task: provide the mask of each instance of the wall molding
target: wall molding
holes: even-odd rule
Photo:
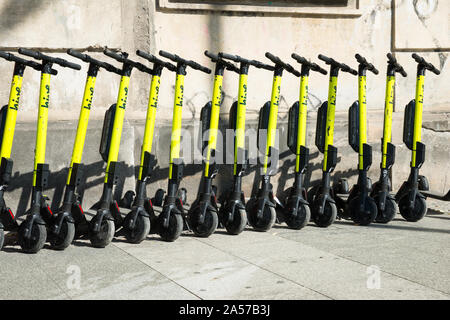
[[[320,16],[351,17],[358,17],[362,15],[361,5],[359,0],[350,1],[350,3],[347,7],[337,6],[300,6],[290,5],[282,6],[274,4],[275,5],[257,5],[250,4],[246,5],[226,4],[226,0],[222,0],[222,4],[202,3],[202,1],[194,1],[158,0],[159,8],[163,11],[174,11],[178,10],[199,11],[213,11],[228,12],[262,14],[283,15],[290,16],[297,15]],[[267,4],[269,2],[265,1],[263,2]],[[250,3],[256,2],[255,0]]]

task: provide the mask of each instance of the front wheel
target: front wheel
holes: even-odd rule
[[[243,209],[242,209],[235,210],[232,220],[229,223],[228,221],[224,222],[223,223],[228,234],[235,235],[237,235],[241,233],[244,229],[247,224],[247,214],[245,210]],[[228,213],[226,213],[225,216],[228,216]]]
[[[51,244],[52,248],[56,250],[63,250],[67,248],[72,242],[74,240],[75,234],[75,227],[74,223],[64,220],[62,223],[61,228],[58,234],[52,235]]]
[[[400,199],[399,204],[399,209],[400,213],[404,219],[410,222],[416,222],[423,218],[427,211],[427,205],[425,199],[416,194],[413,208],[409,208],[409,196],[408,194]]]
[[[335,220],[337,215],[337,208],[335,204],[329,201],[327,201],[326,200],[324,209],[323,214],[319,214],[319,206],[317,203],[313,203],[312,213],[313,220],[317,226],[322,227],[327,227],[331,225]]]
[[[218,217],[216,211],[207,209],[205,213],[204,222],[200,224],[199,222],[200,210],[198,207],[195,211],[189,214],[189,223],[191,228],[196,236],[205,238],[210,236],[216,229],[218,225]]]
[[[351,200],[349,204],[349,209],[351,217],[355,224],[362,225],[364,226],[369,224],[374,221],[377,216],[377,207],[375,202],[372,197],[366,196],[365,198],[363,211],[362,209],[361,211],[360,198],[356,197]]]
[[[130,229],[128,225],[128,221],[130,218],[130,214],[128,214],[125,219],[123,226],[125,236],[128,242],[136,244],[142,242],[146,238],[150,231],[151,225],[149,217],[142,215],[137,215],[134,227],[133,229]]]
[[[309,206],[306,204],[300,203],[297,209],[297,213],[294,217],[291,213],[285,214],[285,221],[289,228],[293,229],[298,230],[302,229],[310,220],[311,212]]]
[[[114,221],[104,218],[103,219],[98,232],[95,232],[93,229],[94,222],[97,220],[95,216],[90,223],[89,234],[89,238],[93,246],[99,248],[103,248],[107,246],[111,242],[115,232],[115,226]]]
[[[248,213],[248,220],[250,225],[257,231],[263,231],[261,232],[267,231],[272,227],[275,222],[276,216],[276,211],[274,207],[268,205],[264,205],[262,217],[260,218],[257,217],[257,212],[256,201],[253,206],[249,208]]]
[[[171,213],[169,217],[169,224],[167,228],[164,227],[162,219],[161,214],[158,216],[157,225],[158,223],[158,233],[162,239],[163,240],[168,242],[172,242],[174,241],[180,236],[183,229],[183,219],[181,215],[182,214],[179,214]]]
[[[19,227],[18,236],[18,242],[24,252],[29,253],[36,253],[43,248],[47,237],[47,231],[45,225],[33,223],[31,227],[31,233],[30,238],[25,238],[26,226],[27,224],[25,220]]]
[[[394,199],[390,198],[386,198],[384,210],[381,210],[379,206],[378,205],[377,216],[375,222],[379,223],[383,223],[385,224],[393,220],[398,210],[398,208],[397,204]],[[377,195],[374,199],[377,204],[379,203],[379,199]]]

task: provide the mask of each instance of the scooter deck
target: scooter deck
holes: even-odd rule
[[[436,199],[443,201],[450,201],[450,190],[447,190],[449,191],[445,194],[441,194],[436,192],[430,191],[420,191],[424,196]]]

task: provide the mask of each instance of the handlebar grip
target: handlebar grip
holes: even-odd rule
[[[192,68],[206,73],[209,74],[211,73],[211,70],[208,68],[201,65],[194,61],[190,60],[185,63]]]
[[[159,52],[160,55],[173,61],[178,62],[178,60],[176,56],[177,55],[174,55],[165,51],[161,50]]]
[[[75,63],[73,63],[61,58],[55,58],[55,63],[56,63],[63,67],[67,67],[76,70],[81,70],[81,66]]]
[[[319,53],[318,58],[321,60],[327,63],[327,64],[331,64],[334,60],[325,56],[321,54],[320,55]]]
[[[219,52],[218,55],[221,59],[222,58],[230,60],[237,62],[241,62],[241,58],[240,60],[236,55],[226,54],[228,53]]]
[[[80,52],[73,49],[69,49],[67,50],[67,54],[68,54],[83,61],[88,62],[88,56]]]
[[[324,75],[328,74],[327,73],[327,71],[315,63],[311,63],[311,69],[320,73]]]
[[[103,53],[108,56],[118,61],[118,62],[122,62],[124,61],[124,57],[122,55],[118,54],[107,48],[105,49],[104,49]]]
[[[252,65],[256,67],[256,68],[263,69],[270,71],[273,71],[275,69],[274,67],[261,62],[256,60],[251,60],[250,63]]]
[[[267,58],[276,64],[280,64],[281,62],[281,60],[280,59],[269,52],[266,52],[265,55]]]
[[[312,65],[312,64],[308,62],[305,58],[300,56],[295,53],[293,53],[292,52],[291,57],[301,64],[308,64]]]
[[[398,62],[397,61],[395,57],[389,52],[390,53],[387,53],[388,60],[392,63],[394,64]]]
[[[41,53],[33,50],[23,48],[19,48],[18,51],[21,54],[32,57],[38,60],[42,59],[41,58]]]
[[[358,72],[347,65],[343,63],[342,64],[341,62],[340,67],[343,72],[347,72],[354,75],[358,75]]]
[[[216,61],[219,60],[220,57],[217,55],[208,51],[209,50],[205,50],[204,53],[206,56],[213,60],[214,63]]]
[[[10,54],[6,52],[2,51],[0,51],[0,57],[5,59],[8,60],[9,60],[9,56]]]

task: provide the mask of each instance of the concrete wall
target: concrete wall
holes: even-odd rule
[[[448,54],[450,50],[449,35],[449,2],[441,0],[354,0],[324,1],[321,6],[311,5],[314,1],[263,1],[212,0],[208,1],[182,0],[65,0],[5,0],[0,2],[0,50],[16,51],[18,47],[36,48],[53,55],[77,61],[64,53],[70,47],[119,65],[100,53],[104,47],[126,50],[133,59],[136,48],[156,53],[162,48],[214,68],[203,54],[205,49],[233,53],[267,62],[264,53],[269,51],[294,64],[289,55],[294,52],[317,61],[317,54],[323,53],[356,68],[355,53],[363,54],[379,68],[380,76],[368,75],[369,141],[378,152],[381,134],[387,52],[392,51],[408,73],[407,79],[399,77],[397,82],[394,142],[399,145],[394,186],[407,177],[409,156],[401,142],[402,114],[404,106],[414,97],[416,64],[411,57],[411,52],[418,52],[441,69],[441,75],[428,74],[425,86],[425,123],[431,130],[424,131],[423,140],[428,145],[427,161],[423,171],[432,177],[432,186],[439,191],[447,190],[450,185],[448,162],[448,132],[438,132],[434,130],[448,131],[450,107]],[[75,71],[58,67],[59,75],[52,79],[50,123],[47,156],[54,178],[49,188],[51,196],[56,191],[53,205],[57,205],[70,156],[83,90],[87,66],[82,62],[82,71]],[[26,71],[13,154],[15,169],[20,176],[11,187],[10,204],[21,212],[29,200],[28,182],[31,169],[40,75],[32,69]],[[103,165],[97,151],[102,117],[107,107],[115,102],[119,81],[118,76],[102,71],[98,77],[84,159],[90,170],[85,201],[91,205],[99,195]],[[120,158],[128,164],[124,189],[133,186],[133,167],[138,161],[150,81],[150,77],[135,70],[132,75]],[[336,142],[343,156],[337,170],[354,180],[356,156],[347,145],[346,110],[357,97],[357,79],[349,74],[342,74],[339,80],[337,102],[338,116]],[[164,70],[161,86],[158,112],[157,151],[162,166],[152,190],[159,186],[165,186],[168,146],[174,87],[174,75]],[[213,76],[189,69],[185,85],[184,126],[192,126],[202,107],[211,97]],[[254,125],[259,108],[270,98],[272,74],[266,71],[251,69],[249,79],[248,112],[249,124]],[[310,146],[313,153],[318,153],[313,144],[316,110],[327,97],[327,77],[314,73],[310,78],[309,121]],[[284,126],[289,106],[298,98],[298,78],[286,73],[282,83],[280,113],[280,129]],[[237,96],[237,75],[227,72],[224,83],[224,100],[221,117],[225,124],[229,107]],[[0,75],[3,85],[0,89],[0,102],[7,103],[12,67],[11,63],[0,61]],[[196,190],[201,166],[190,166],[184,184]],[[289,184],[288,163],[281,162],[280,176],[273,180]],[[378,174],[378,154],[374,152],[374,164],[370,173],[374,179]],[[226,174],[218,178],[221,185],[226,187],[230,176]],[[247,192],[252,188],[251,175],[246,180]],[[317,168],[321,157],[317,155],[311,168]],[[316,179],[320,173],[316,169],[310,179]],[[282,151],[286,151],[285,143],[281,140]]]

